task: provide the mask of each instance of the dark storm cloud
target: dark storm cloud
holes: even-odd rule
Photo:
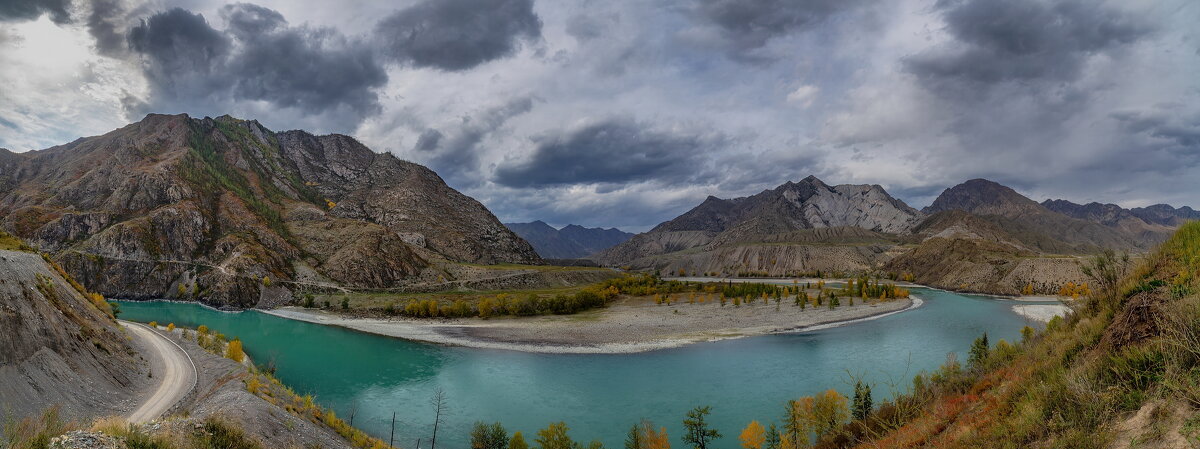
[[[86,24],[89,34],[94,38],[97,51],[102,55],[115,56],[122,54],[126,49],[126,39],[119,22],[124,18],[125,8],[122,0],[92,0],[90,4],[92,8],[87,18]]]
[[[220,109],[242,100],[266,101],[275,106],[293,108],[307,115],[318,115],[333,111],[352,125],[382,110],[375,89],[387,83],[387,74],[372,48],[328,28],[290,27],[279,12],[245,3],[225,6],[221,12],[229,26],[223,31],[216,30],[200,15],[178,8],[157,14],[132,29],[129,35],[129,48],[141,57],[142,67],[152,87],[151,97],[138,108],[150,110],[176,104],[188,107],[198,104]],[[223,113],[227,111],[205,109],[204,113]]]
[[[533,13],[532,0],[426,0],[383,19],[377,26],[376,31],[387,56],[399,62],[421,67],[431,67],[451,71],[466,70],[483,63],[511,55],[518,49],[522,41],[532,41],[540,38],[542,25],[540,18]]]
[[[829,17],[858,4],[858,0],[700,0],[693,11],[696,16],[719,28],[722,36],[732,44],[735,50],[745,51],[757,49],[764,46],[771,39],[815,27]]]
[[[287,25],[287,21],[279,12],[257,5],[245,3],[226,5],[221,9],[221,14],[228,24],[230,31],[240,38],[245,39],[271,32],[279,28]]]
[[[71,18],[69,12],[70,0],[5,0],[0,2],[0,21],[10,20],[15,21],[33,20],[45,14],[49,14],[52,21],[60,24],[69,22]]]
[[[1166,152],[1177,164],[1196,165],[1200,160],[1200,114],[1182,112],[1179,105],[1161,105],[1150,110],[1122,111],[1111,113],[1110,117],[1116,121],[1122,129],[1133,135],[1146,139],[1145,144],[1147,149]]]
[[[619,183],[652,180],[665,184],[679,184],[697,180],[705,170],[706,154],[725,141],[724,137],[710,137],[671,131],[659,131],[629,120],[615,119],[590,125],[569,133],[536,139],[537,146],[528,160],[504,164],[496,169],[496,182],[511,187],[534,187],[576,184]]]
[[[452,184],[460,187],[477,185],[485,178],[479,174],[480,155],[484,150],[479,146],[489,136],[512,118],[526,113],[532,110],[534,101],[532,97],[521,97],[469,116],[465,116],[445,133],[436,129],[430,128],[421,133],[413,149],[424,163],[444,177]]]
[[[1135,41],[1151,31],[1148,25],[1132,14],[1108,8],[1089,1],[1072,1],[1048,2],[1036,0],[942,0],[938,5],[949,32],[957,41],[948,47],[931,49],[905,60],[905,69],[921,78],[934,83],[947,80],[986,85],[1008,81],[1070,81],[1077,78],[1087,58]]]
[[[172,97],[196,95],[204,95],[225,84],[222,71],[225,60],[230,50],[231,42],[226,36],[211,27],[202,15],[192,13],[181,8],[175,8],[150,17],[131,29],[128,36],[128,45],[133,52],[142,55],[143,70],[148,80],[155,87],[158,94]],[[199,86],[204,89],[196,91]]]

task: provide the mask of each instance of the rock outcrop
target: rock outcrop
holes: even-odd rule
[[[542,263],[532,247],[503,226],[481,203],[452,189],[425,167],[372,151],[349,136],[315,136],[302,131],[272,132],[256,122],[227,117],[194,119],[186,115],[150,115],[138,122],[101,136],[85,138],[44,150],[18,154],[0,151],[0,225],[50,254],[85,285],[110,297],[194,299],[221,306],[247,307],[278,300],[278,291],[337,286],[381,289],[416,276],[439,277],[425,272],[439,263]]]

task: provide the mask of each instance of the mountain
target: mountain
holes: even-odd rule
[[[52,254],[76,279],[107,296],[131,298],[182,297],[219,305],[243,307],[290,302],[292,290],[340,285],[371,288],[398,287],[407,283],[455,277],[454,263],[542,263],[532,247],[505,227],[479,202],[450,188],[437,174],[422,166],[375,152],[345,135],[315,136],[303,131],[272,132],[255,121],[228,117],[195,119],[187,116],[150,114],[141,121],[103,135],[25,154],[0,151],[0,226]]]
[[[1164,204],[1158,204],[1142,208],[1134,208],[1130,210],[1132,214],[1150,223],[1160,224],[1168,226],[1177,227],[1188,221],[1196,220],[1200,220],[1200,212],[1186,206],[1177,209],[1171,206]]]
[[[962,210],[994,221],[1033,245],[1040,251],[1052,253],[1093,253],[1102,248],[1127,249],[1146,249],[1156,242],[1091,221],[1074,218],[1052,210],[1018,193],[1013,189],[985,179],[973,179],[947,189],[922,211],[928,214],[951,210]]]
[[[539,220],[529,223],[504,223],[508,228],[530,243],[541,257],[556,259],[571,259],[582,258],[619,244],[631,238],[633,234],[621,231],[615,228],[588,228],[572,224],[566,226],[560,229],[556,229]]]
[[[1165,219],[1150,221],[1136,214],[1131,210],[1123,208],[1115,204],[1104,204],[1093,202],[1083,205],[1059,199],[1045,201],[1041,204],[1051,210],[1078,219],[1095,222],[1120,231],[1135,238],[1138,242],[1149,243],[1156,243],[1166,240],[1184,220],[1175,220],[1169,219],[1179,217],[1175,209],[1170,206],[1164,205],[1150,206],[1164,212]]]
[[[923,214],[892,197],[879,185],[845,185],[829,186],[812,175],[798,182],[790,182],[752,196],[727,200],[710,196],[695,208],[621,244],[597,254],[593,258],[609,265],[628,265],[635,268],[656,268],[676,272],[700,273],[716,271],[725,272],[763,272],[777,274],[814,270],[860,269],[870,266],[876,256],[892,245],[896,235],[905,234],[922,219]],[[834,245],[815,246],[828,242],[839,243]]]

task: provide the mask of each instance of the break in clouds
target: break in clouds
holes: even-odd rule
[[[924,206],[943,189],[969,178],[986,177],[1012,186],[1032,197],[1111,202],[1133,207],[1157,203],[1198,206],[1192,198],[1200,180],[1200,44],[1200,5],[1186,0],[1159,2],[1040,0],[739,1],[727,0],[421,0],[333,5],[326,2],[269,0],[241,3],[212,0],[19,0],[0,3],[0,146],[20,151],[42,148],[111,130],[151,112],[255,118],[272,128],[351,134],[373,148],[432,167],[454,187],[481,200],[504,221],[542,221],[644,230],[697,204],[707,196],[738,197],[812,174],[830,183],[879,183],[915,207]]]

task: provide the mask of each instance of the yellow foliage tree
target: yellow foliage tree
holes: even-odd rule
[[[642,449],[670,449],[670,444],[668,435],[665,426],[656,431],[653,426],[649,421],[645,421],[641,424],[642,430]]]
[[[761,449],[765,439],[765,429],[756,420],[752,420],[742,431],[739,436],[739,440],[741,441],[741,446],[746,449]]]
[[[174,331],[176,327],[174,324],[175,323],[169,323],[167,327],[167,331],[169,332],[173,332]]]
[[[229,342],[226,350],[225,357],[240,363],[245,359],[242,342],[236,339]]]

